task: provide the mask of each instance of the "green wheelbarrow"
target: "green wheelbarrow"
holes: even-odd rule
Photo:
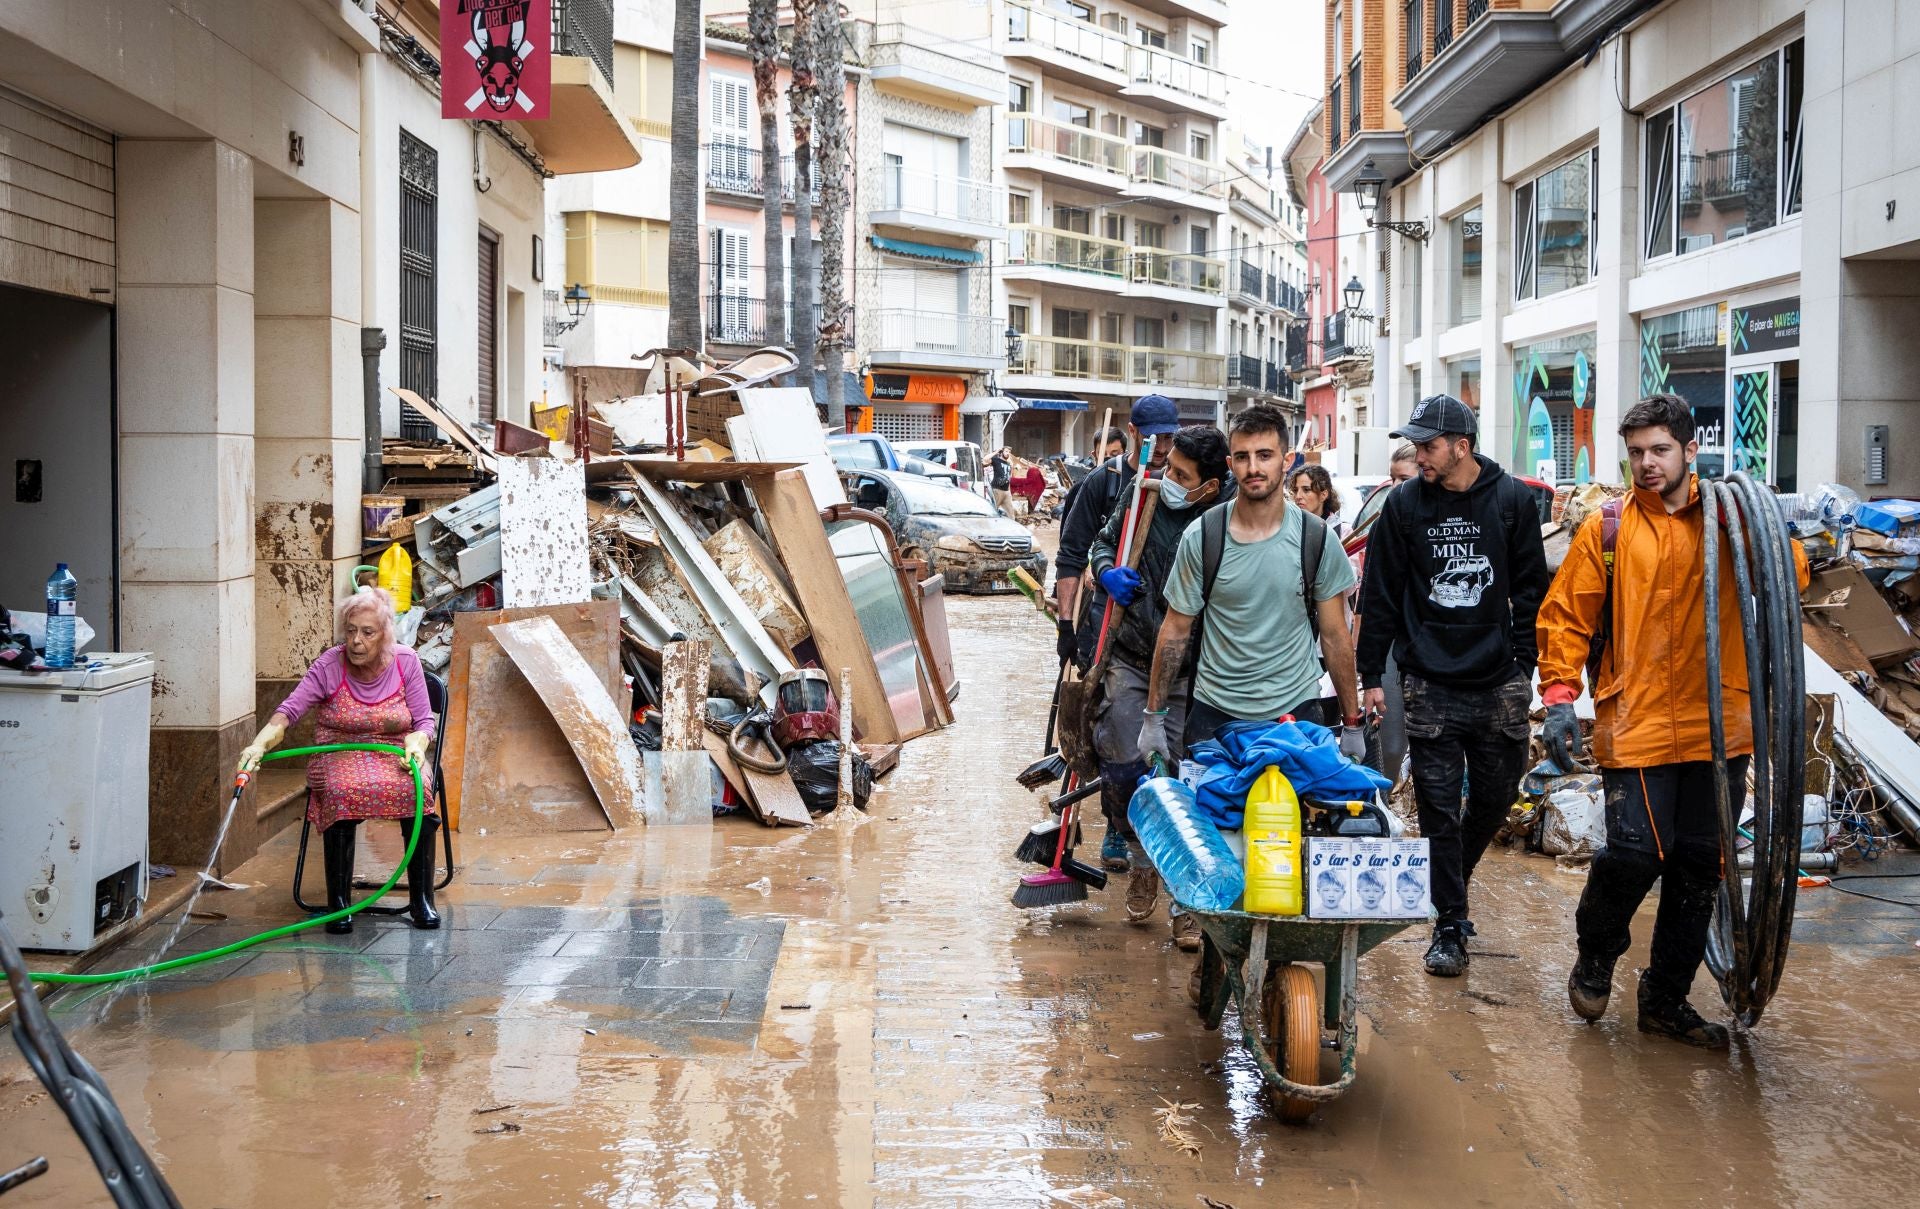
[[[1195,910],[1182,902],[1203,926],[1201,977],[1196,1010],[1208,1031],[1219,1029],[1229,1000],[1237,1005],[1243,1039],[1267,1084],[1270,1104],[1280,1120],[1302,1124],[1317,1106],[1338,1099],[1354,1082],[1357,1044],[1357,967],[1360,956],[1420,920],[1331,920]],[[1339,1055],[1339,1077],[1329,1084],[1319,1081],[1322,1048],[1333,1048]],[[1319,963],[1325,970],[1326,997],[1306,963]]]

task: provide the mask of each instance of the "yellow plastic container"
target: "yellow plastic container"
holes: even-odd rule
[[[1303,847],[1301,809],[1294,789],[1276,766],[1266,767],[1249,791],[1245,805],[1243,836],[1246,845],[1244,909],[1250,913],[1296,916],[1303,912]]]

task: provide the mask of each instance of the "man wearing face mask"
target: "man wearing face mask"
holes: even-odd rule
[[[1102,763],[1102,807],[1108,824],[1102,856],[1133,870],[1126,899],[1130,918],[1138,922],[1152,914],[1159,883],[1150,863],[1128,847],[1136,843],[1125,813],[1133,788],[1148,769],[1138,745],[1139,720],[1145,707],[1156,637],[1166,606],[1164,592],[1183,533],[1212,504],[1233,494],[1225,436],[1216,427],[1187,427],[1157,442],[1168,446],[1164,473],[1157,479],[1158,499],[1136,567],[1116,566],[1128,500],[1122,496],[1089,549],[1089,565],[1098,584],[1119,610],[1110,640],[1113,648],[1094,722],[1094,748]],[[1183,725],[1191,667],[1182,669],[1168,706],[1178,714],[1171,727]]]

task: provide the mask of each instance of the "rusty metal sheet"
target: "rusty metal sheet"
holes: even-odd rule
[[[584,467],[579,463],[544,457],[502,459],[499,468],[501,553],[503,603],[510,608],[583,602],[591,595]]]
[[[642,768],[639,753],[610,694],[551,618],[539,617],[491,626],[489,630],[534,689],[570,745],[614,828],[637,827],[644,821],[641,805]]]

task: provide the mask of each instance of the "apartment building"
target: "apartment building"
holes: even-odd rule
[[[990,440],[988,417],[1005,409],[992,392],[992,375],[1006,365],[1005,319],[994,305],[993,251],[1005,228],[1005,189],[995,181],[994,109],[1006,96],[1006,72],[989,39],[948,39],[920,28],[912,0],[884,0],[876,9],[877,25],[863,25],[866,68],[859,83],[853,263],[857,314],[854,346],[866,405],[855,426],[894,439]]]
[[[1920,491],[1920,460],[1897,456],[1914,438],[1920,374],[1899,333],[1917,317],[1911,261],[1920,255],[1920,202],[1905,198],[1920,152],[1899,130],[1896,81],[1914,68],[1920,14],[1911,7],[1838,0],[1761,0],[1737,6],[1694,0],[1433,5],[1430,1],[1381,11],[1377,35],[1359,42],[1360,124],[1340,129],[1352,151],[1329,160],[1328,179],[1362,199],[1379,190],[1374,218],[1403,224],[1387,241],[1393,323],[1381,341],[1389,411],[1400,416],[1419,391],[1443,384],[1480,404],[1485,448],[1512,466],[1565,481],[1620,480],[1622,451],[1614,434],[1621,410],[1643,392],[1673,390],[1689,400],[1700,428],[1702,472],[1746,469],[1785,491],[1837,480],[1874,495]],[[1352,87],[1353,65],[1327,85]]]
[[[1005,426],[1008,442],[1026,457],[1081,448],[1106,408],[1123,417],[1137,396],[1154,390],[1175,399],[1188,422],[1217,422],[1225,416],[1227,261],[1222,253],[1229,202],[1221,124],[1227,113],[1225,77],[1216,66],[1227,7],[1223,0],[1031,3],[1000,0],[991,6],[994,46],[1006,57],[1008,76],[1001,145],[1007,192],[1007,242],[1001,282],[1007,324],[1018,337],[1001,386],[1019,405]]]
[[[1222,253],[1227,262],[1228,299],[1226,376],[1229,414],[1257,402],[1275,404],[1290,414],[1297,428],[1301,415],[1301,395],[1285,362],[1288,328],[1304,315],[1306,264],[1303,210],[1287,193],[1282,165],[1275,164],[1276,148],[1259,145],[1229,127],[1226,138],[1231,151],[1226,164],[1229,205]]]
[[[631,354],[666,345],[668,198],[672,93],[672,4],[667,0],[613,0],[612,55],[617,118],[631,131],[642,150],[641,162],[629,168],[557,178],[549,189],[546,242],[548,271],[544,288],[543,327],[549,373],[546,391],[550,405],[570,401],[575,380],[583,381],[593,399],[636,393],[641,385]],[[564,296],[576,285],[589,301],[577,316],[569,312]]]

